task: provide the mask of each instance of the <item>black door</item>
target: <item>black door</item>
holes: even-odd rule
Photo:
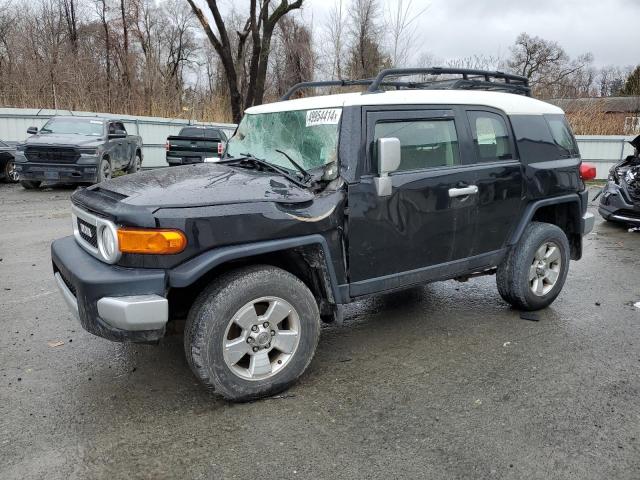
[[[476,255],[499,251],[504,248],[508,239],[519,221],[524,205],[523,173],[521,163],[518,159],[507,116],[496,110],[467,109],[467,118],[474,145],[474,155],[465,157],[465,161],[471,161],[474,165],[475,177],[472,182],[478,187],[476,223],[477,223],[471,254]]]
[[[349,186],[348,239],[350,294],[356,296],[396,288],[451,274],[450,263],[467,258],[471,252],[476,225],[477,199],[475,188],[476,173],[473,165],[465,166],[463,159],[474,155],[464,109],[456,107],[448,110],[423,110],[365,111],[366,131],[365,168],[358,184]],[[376,139],[396,137],[401,141],[401,163],[399,169],[391,174],[393,189],[390,196],[377,196],[374,180],[377,173]]]

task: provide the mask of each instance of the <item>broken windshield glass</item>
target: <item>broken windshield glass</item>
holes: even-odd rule
[[[247,114],[240,123],[236,134],[228,143],[227,154],[238,158],[247,151],[256,157],[292,171],[292,163],[277,150],[282,151],[307,171],[321,167],[336,161],[337,155],[338,125],[341,114],[341,108],[289,111],[258,114]]]

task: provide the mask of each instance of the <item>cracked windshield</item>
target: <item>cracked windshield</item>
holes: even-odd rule
[[[227,153],[235,157],[249,154],[289,170],[294,168],[283,154],[275,150],[282,150],[306,170],[310,170],[327,165],[336,161],[337,155],[338,125],[341,114],[341,108],[331,108],[328,109],[302,110],[245,115],[239,126],[236,134],[229,142]]]

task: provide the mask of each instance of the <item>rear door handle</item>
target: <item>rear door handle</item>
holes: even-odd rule
[[[449,196],[452,198],[457,197],[466,196],[478,193],[478,187],[474,185],[469,186],[461,188],[452,188],[448,190]]]

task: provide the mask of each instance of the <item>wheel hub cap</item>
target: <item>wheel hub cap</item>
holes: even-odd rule
[[[535,254],[529,273],[530,290],[537,296],[543,296],[549,293],[553,289],[556,284],[560,274],[562,263],[560,247],[554,242],[546,242],[538,248]]]
[[[286,301],[277,297],[262,297],[247,303],[236,313],[228,324],[223,342],[223,358],[228,368],[236,375],[246,380],[263,380],[271,377],[287,365],[296,352],[300,336],[300,319],[294,308]]]

